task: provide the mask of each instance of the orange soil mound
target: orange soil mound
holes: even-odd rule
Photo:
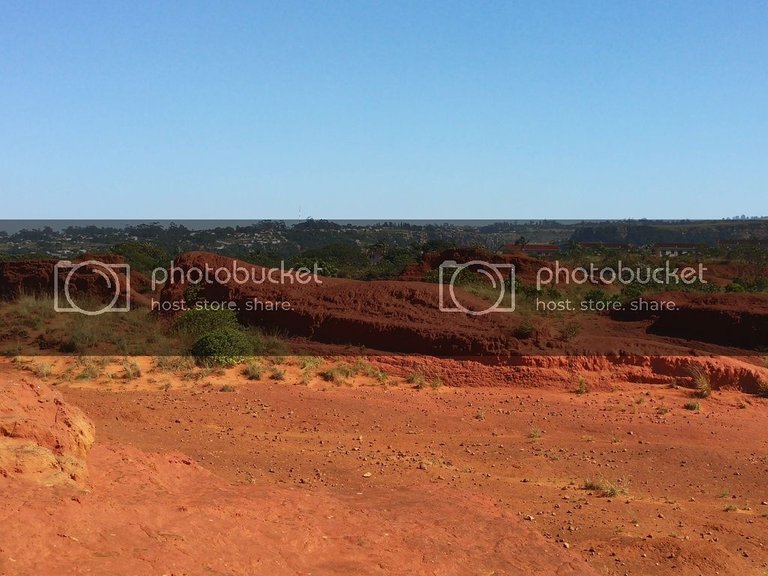
[[[86,477],[85,457],[94,441],[94,427],[80,410],[63,402],[61,395],[38,382],[22,380],[11,375],[0,382],[0,476],[30,479],[46,485],[62,484],[72,481],[83,482]]]

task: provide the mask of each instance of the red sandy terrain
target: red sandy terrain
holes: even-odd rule
[[[42,384],[2,367],[2,396],[3,434],[0,438],[0,481],[3,496],[0,500],[0,574],[423,574],[516,573],[547,574],[593,574],[582,559],[546,541],[532,526],[483,495],[466,494],[446,485],[384,486],[359,472],[355,489],[335,490],[286,485],[265,474],[263,480],[240,483],[225,469],[205,469],[170,445],[174,439],[152,434],[155,442],[146,452],[133,447],[148,439],[118,424],[126,434],[122,439],[105,437],[91,452],[87,462],[91,472],[89,483],[54,482],[58,487],[41,486],[38,466],[31,470],[26,456],[19,458],[17,442],[26,442],[26,451],[55,452],[58,458],[68,454],[79,433],[56,432],[54,441],[39,432],[52,413],[77,414]],[[127,416],[119,408],[108,418],[113,422],[125,421]],[[56,458],[40,461],[58,475]],[[156,422],[140,417],[144,431]],[[128,399],[118,393],[110,398],[120,403]],[[37,398],[42,409],[25,400]],[[209,416],[215,420],[223,415],[210,411]],[[146,398],[153,405],[160,398]]]
[[[25,470],[3,465],[0,507],[0,574],[523,574],[762,574],[768,567],[768,443],[763,432],[768,423],[768,401],[724,389],[699,402],[700,411],[685,410],[691,390],[671,388],[675,364],[626,367],[617,373],[586,358],[569,373],[568,364],[526,367],[530,383],[493,381],[490,367],[484,387],[414,389],[395,374],[420,369],[447,374],[461,364],[442,359],[376,359],[392,376],[384,387],[362,376],[342,384],[300,379],[300,367],[286,358],[284,381],[247,382],[236,368],[196,381],[146,366],[132,386],[111,378],[58,384],[67,402],[80,406],[96,425],[98,440],[88,455],[88,480],[44,486]],[[4,421],[25,420],[25,439],[67,453],[66,427],[57,443],[41,437],[29,422],[49,419],[54,407],[78,415],[35,377],[3,363],[0,369]],[[748,362],[709,358],[709,370],[726,374],[764,370]],[[591,378],[589,392],[573,394],[574,375]],[[325,360],[324,366],[338,365],[339,358]],[[29,400],[15,401],[21,390]]]
[[[197,287],[195,299],[237,304],[240,321],[318,343],[361,346],[370,350],[455,357],[513,358],[518,355],[607,354],[651,355],[690,355],[693,342],[699,351],[724,355],[739,355],[739,349],[762,350],[768,346],[768,297],[764,294],[691,294],[679,291],[642,296],[646,305],[672,301],[675,309],[628,309],[609,314],[583,313],[550,314],[538,311],[527,314],[489,314],[481,316],[441,312],[439,302],[453,303],[437,284],[415,281],[361,281],[326,277],[302,285],[299,281],[203,283]],[[53,286],[53,261],[0,263],[0,300],[26,293],[50,293]],[[190,280],[169,282],[157,293],[150,293],[147,279],[139,273],[131,273],[132,304],[147,307],[164,301],[168,306],[193,303],[188,294]],[[247,277],[265,278],[266,268],[205,252],[189,252],[178,257],[173,266],[187,274],[191,269],[231,271],[238,266]],[[72,279],[73,292],[101,299],[112,294],[100,277],[82,268]],[[519,278],[529,279],[544,262],[518,255],[500,255],[495,258],[515,263]],[[462,261],[479,256],[470,250],[455,250],[427,256],[422,266],[431,271],[446,257]],[[457,299],[469,310],[486,310],[491,302],[456,287]],[[574,323],[579,338],[563,337],[563,326]],[[519,332],[526,318],[536,328],[532,337]],[[259,307],[254,303],[279,303],[278,309]],[[98,257],[106,262],[123,263],[119,257]],[[720,273],[741,271],[720,265]]]
[[[761,297],[675,295],[700,331],[685,335],[663,313],[633,317],[583,316],[578,338],[564,340],[546,317],[529,340],[514,338],[519,316],[442,314],[436,308],[438,286],[411,281],[367,282],[326,278],[323,287],[225,284],[205,287],[204,297],[217,301],[291,300],[292,308],[281,313],[240,311],[241,320],[280,329],[298,338],[293,343],[317,355],[311,366],[294,356],[258,359],[264,373],[260,381],[248,381],[239,367],[215,371],[139,357],[127,378],[119,358],[79,359],[64,356],[0,362],[0,574],[264,575],[452,574],[763,575],[768,568],[768,400],[752,395],[768,383],[766,359],[729,348],[754,326],[760,339],[765,308]],[[0,269],[9,296],[48,287],[43,273],[16,265]],[[232,266],[231,259],[193,252],[176,260],[179,267]],[[698,373],[705,373],[711,397],[693,398]],[[337,380],[327,372],[359,361],[363,368]],[[184,298],[185,285],[165,285],[163,300]],[[380,351],[361,360],[360,344]],[[476,296],[462,294],[465,302],[488,305]],[[82,291],[91,291],[91,279],[83,277]],[[465,358],[448,359],[435,356],[458,353]]]
[[[680,303],[679,309],[667,313],[615,314],[613,320],[609,315],[585,314],[567,317],[579,324],[578,338],[571,341],[558,334],[558,318],[539,313],[536,317],[536,338],[524,339],[517,331],[524,318],[518,314],[490,314],[479,316],[439,311],[440,290],[437,284],[400,281],[362,281],[322,277],[322,284],[274,283],[241,283],[235,282],[202,284],[198,297],[211,301],[237,303],[241,321],[322,343],[362,346],[373,350],[447,356],[511,357],[520,354],[579,354],[690,355],[691,340],[732,348],[728,350],[703,347],[702,350],[722,354],[738,354],[738,348],[761,349],[768,331],[768,298],[764,295],[724,294],[709,296],[693,296],[683,292],[647,297],[648,301],[667,299]],[[240,265],[251,277],[264,278],[265,268],[204,252],[191,252],[177,258],[175,264],[181,271],[212,269],[231,270]],[[178,280],[165,286],[158,299],[169,303],[180,303],[190,283]],[[489,301],[456,288],[461,303],[471,310],[487,310]],[[291,306],[287,310],[248,309],[248,303],[257,300],[263,302],[287,302]]]

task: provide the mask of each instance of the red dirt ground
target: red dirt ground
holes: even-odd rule
[[[489,381],[489,387],[415,389],[395,375],[385,387],[361,378],[340,386],[314,379],[302,385],[291,359],[285,359],[286,380],[247,382],[234,369],[213,377],[211,382],[182,381],[172,374],[149,374],[131,390],[117,380],[58,385],[67,402],[81,407],[97,426],[97,441],[88,458],[88,484],[44,487],[12,472],[0,478],[0,574],[523,574],[763,574],[768,566],[768,401],[725,389],[699,401],[700,412],[685,410],[692,391],[659,383],[616,383],[577,396],[551,366],[552,382],[541,371],[536,374],[540,389]],[[3,363],[0,374],[3,387],[24,381],[45,387],[37,378]],[[171,379],[174,386],[162,392],[155,378]],[[220,391],[220,383],[232,384],[233,392]],[[388,371],[394,373],[396,359],[389,359]],[[584,489],[588,480],[603,485]]]
[[[764,327],[766,302],[729,296],[729,309],[720,301],[682,297],[691,314],[706,316],[711,330],[710,344],[682,339],[674,325],[655,335],[647,330],[665,316],[618,321],[602,316],[585,316],[579,338],[564,342],[543,322],[535,338],[521,342],[512,337],[518,320],[491,315],[480,319],[436,312],[437,286],[400,281],[370,283],[328,279],[323,292],[275,287],[219,286],[208,297],[232,300],[290,298],[296,307],[291,314],[244,319],[289,330],[329,368],[352,360],[334,355],[349,341],[389,352],[364,360],[390,377],[382,384],[371,371],[332,384],[305,370],[296,357],[261,359],[266,373],[261,381],[247,381],[238,367],[220,372],[174,372],[154,366],[151,358],[136,358],[142,376],[123,380],[116,366],[101,366],[99,376],[81,379],[64,376],[75,359],[63,357],[0,364],[0,575],[94,574],[143,575],[302,575],[417,574],[456,575],[579,574],[630,575],[767,574],[768,561],[768,400],[751,396],[768,377],[764,357],[729,357],[718,339],[729,325]],[[692,398],[692,367],[704,368],[714,391],[708,399]],[[481,361],[390,355],[395,351],[486,354]],[[230,263],[210,254],[194,253],[180,257],[179,265]],[[35,270],[14,278],[34,291]],[[273,363],[286,372],[280,381],[268,379]],[[511,344],[539,352],[515,357]],[[179,297],[184,290],[167,289],[165,297]]]

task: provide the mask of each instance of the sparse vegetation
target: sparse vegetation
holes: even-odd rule
[[[339,383],[343,382],[348,378],[354,376],[355,373],[352,367],[348,364],[342,364],[320,372],[319,375],[322,379],[328,382]]]
[[[233,392],[235,391],[235,387],[229,384],[223,384],[219,390],[221,392]]]
[[[141,369],[137,362],[129,359],[125,359],[122,363],[122,368],[123,370],[121,375],[122,379],[131,380],[141,377]]]
[[[406,381],[409,384],[420,390],[424,388],[426,381],[424,373],[420,370],[416,370],[407,376]]]
[[[21,364],[23,369],[31,372],[39,378],[46,378],[52,373],[53,369],[52,365],[48,363],[44,362],[31,361],[27,363]]]
[[[270,372],[269,379],[277,381],[281,381],[285,379],[286,373],[284,369],[278,367],[274,367]]]
[[[42,328],[55,314],[52,298],[34,295],[24,294],[17,298],[15,305],[11,314],[16,324],[29,328],[36,329]]]
[[[627,490],[621,484],[609,482],[604,480],[600,481],[596,480],[586,480],[582,486],[582,489],[589,491],[598,493],[602,497],[614,497],[626,494]]]
[[[541,429],[537,428],[532,428],[529,434],[529,437],[531,440],[535,440],[540,439],[543,433]]]
[[[313,370],[319,367],[323,360],[320,356],[301,356],[298,360],[299,367],[303,370]]]
[[[367,377],[375,379],[380,382],[386,381],[387,377],[386,373],[362,358],[358,358],[352,364],[346,363],[337,365],[320,372],[318,375],[324,380],[328,382],[340,383],[360,374]]]
[[[97,362],[93,357],[78,357],[76,361],[76,366],[82,369],[80,370],[75,379],[82,380],[87,380],[94,379],[100,376],[104,366],[102,362]]]
[[[263,372],[263,367],[259,364],[253,361],[248,361],[243,369],[243,375],[249,380],[260,380],[262,376]]]
[[[353,374],[361,374],[367,377],[375,379],[380,382],[383,382],[387,380],[387,376],[385,372],[368,361],[362,358],[357,358],[352,365]]]
[[[763,377],[758,380],[757,389],[757,395],[768,399],[768,378]]]
[[[197,370],[193,370],[182,375],[182,380],[199,381],[209,377],[223,376],[226,372],[220,367],[216,367],[210,366],[208,367],[203,367]]]
[[[696,402],[692,401],[690,402],[686,402],[683,406],[684,409],[691,411],[698,411],[700,410],[700,406],[699,402]]]
[[[578,322],[574,321],[568,321],[560,327],[559,332],[559,336],[561,340],[565,341],[569,341],[576,337],[581,331],[581,326]]]
[[[695,388],[694,395],[699,398],[708,398],[712,392],[710,379],[708,374],[701,368],[697,366],[689,368],[689,373],[693,380]]]
[[[589,386],[586,380],[582,376],[578,381],[577,386],[574,392],[578,395],[582,395],[587,393],[590,391]]]
[[[181,356],[159,356],[154,358],[153,363],[153,368],[158,371],[177,372],[187,372],[195,368],[195,360],[189,356],[183,355]]]
[[[516,327],[513,333],[514,337],[521,340],[531,339],[536,333],[536,329],[531,320],[526,318]]]

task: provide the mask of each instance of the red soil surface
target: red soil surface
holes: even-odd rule
[[[709,399],[695,400],[690,390],[659,383],[624,382],[575,394],[555,367],[538,369],[525,388],[489,378],[485,387],[411,388],[394,374],[388,387],[355,378],[344,386],[313,379],[301,385],[298,366],[286,360],[284,381],[247,382],[234,369],[213,378],[214,385],[149,370],[142,384],[130,391],[118,380],[59,384],[68,402],[81,406],[97,425],[99,441],[90,452],[88,489],[44,488],[15,477],[2,479],[0,535],[1,574],[107,573],[116,574],[522,574],[762,574],[768,566],[768,443],[763,432],[768,424],[768,401],[730,390],[715,391]],[[36,379],[7,367],[0,369],[1,382]],[[442,360],[424,358],[423,367],[437,370]],[[714,358],[710,361],[726,370],[732,360]],[[162,392],[157,384],[170,379],[175,387]],[[219,390],[222,382],[233,386],[233,393]],[[388,370],[394,373],[397,358],[389,359]],[[696,400],[698,412],[683,408]]]
[[[106,404],[87,408],[99,418],[108,410],[111,415],[97,425],[106,432],[105,441],[96,444],[87,460],[91,476],[86,488],[70,484],[56,488],[39,486],[23,469],[0,475],[0,575],[41,574],[229,574],[233,575],[274,574],[494,574],[594,574],[582,558],[540,536],[532,525],[484,495],[467,493],[447,485],[394,486],[381,483],[371,474],[356,470],[354,485],[336,491],[306,482],[288,485],[262,470],[260,480],[251,475],[245,484],[224,468],[204,468],[189,457],[189,446],[171,446],[197,441],[196,432],[185,439],[150,432],[157,425],[150,412],[168,413],[160,396],[127,397],[120,393],[107,393]],[[42,384],[2,366],[2,391],[35,390],[45,399],[53,398],[58,409],[73,412]],[[215,410],[232,411],[233,406],[200,406],[212,421],[225,423],[230,417]],[[26,403],[26,421],[45,425],[46,413]],[[10,393],[1,395],[0,410],[18,412],[19,406]],[[30,442],[51,443],[31,425],[26,428]],[[0,453],[8,447],[9,438],[1,437]],[[134,411],[135,400],[149,404]],[[240,446],[245,457],[254,446]],[[110,435],[116,425],[124,434]],[[220,424],[202,426],[212,432]]]

